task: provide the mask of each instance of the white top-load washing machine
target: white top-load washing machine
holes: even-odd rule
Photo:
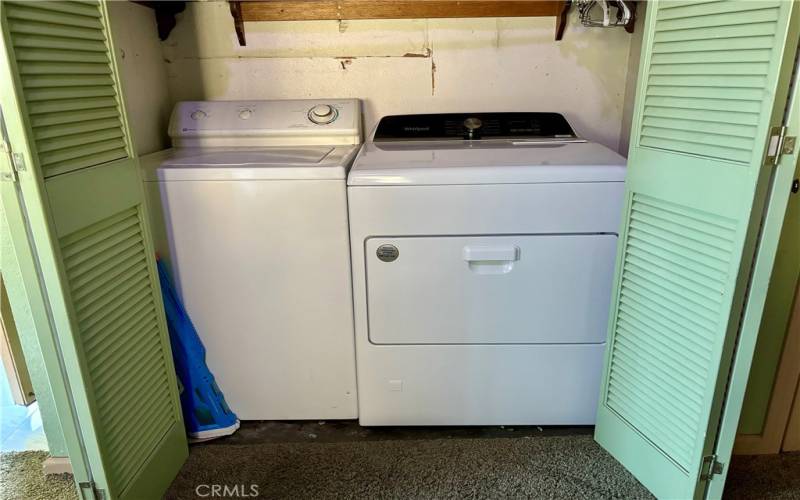
[[[602,366],[619,223],[622,212],[625,160],[604,146],[578,139],[562,115],[553,113],[483,113],[384,117],[356,160],[347,178],[353,270],[360,423],[364,425],[414,425],[589,424],[594,423]]]
[[[345,175],[361,143],[360,105],[357,100],[321,100],[180,102],[173,112],[169,129],[174,148],[142,158],[144,177],[152,212],[156,249],[167,263],[179,294],[207,350],[207,362],[227,400],[240,419],[348,419],[357,417],[356,387]]]

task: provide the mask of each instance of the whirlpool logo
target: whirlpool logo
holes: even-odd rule
[[[201,498],[255,498],[259,496],[259,486],[256,484],[237,484],[233,485],[223,484],[201,484],[195,487],[195,494]]]

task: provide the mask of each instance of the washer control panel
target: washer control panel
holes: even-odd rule
[[[325,99],[319,100],[221,101],[189,101],[179,102],[174,109],[170,122],[169,134],[173,140],[173,145],[190,146],[238,145],[253,146],[275,144],[359,144],[361,139],[360,101],[356,99]]]
[[[308,117],[311,122],[321,125],[332,123],[338,116],[338,112],[336,108],[328,104],[317,104],[310,109],[308,113]]]

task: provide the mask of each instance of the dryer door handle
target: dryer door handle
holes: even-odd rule
[[[492,261],[495,262],[511,262],[519,260],[520,256],[520,249],[516,246],[465,246],[462,251],[463,260],[470,262]]]

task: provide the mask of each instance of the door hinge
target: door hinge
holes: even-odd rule
[[[0,180],[6,182],[17,182],[17,177],[16,170],[11,159],[11,151],[8,143],[4,140],[0,140],[0,151],[5,158],[4,159],[0,158]]]
[[[703,457],[701,468],[700,479],[704,481],[707,481],[711,479],[716,475],[722,474],[725,465],[717,460],[717,455],[709,455]]]
[[[84,499],[101,500],[105,500],[105,493],[103,489],[98,489],[95,482],[91,481],[87,482],[78,482],[81,492]]]
[[[768,162],[773,165],[778,165],[782,156],[785,155],[790,155],[794,153],[796,142],[796,136],[786,136],[787,126],[781,126],[771,128],[767,157]]]

